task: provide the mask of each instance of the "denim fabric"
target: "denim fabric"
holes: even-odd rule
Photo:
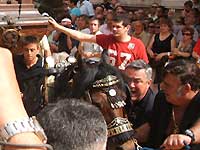
[[[143,147],[143,148],[138,149],[141,150],[163,150],[163,148],[158,148],[154,149],[154,148]],[[186,145],[184,150],[190,150],[192,148],[188,145]]]

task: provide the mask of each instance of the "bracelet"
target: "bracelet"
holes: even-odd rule
[[[167,56],[170,56],[171,53],[169,52],[167,52]]]
[[[45,143],[47,142],[47,138],[42,127],[40,125],[38,121],[37,121],[35,116],[34,116],[30,118],[27,117],[13,121],[7,123],[2,127],[0,129],[0,140],[2,141],[6,141],[6,142],[13,136],[20,133],[30,132],[35,133],[42,142]]]
[[[27,148],[29,149],[32,148],[30,149],[34,148],[38,149],[41,148],[39,149],[43,148],[47,148],[47,150],[53,150],[53,147],[49,144],[16,144],[8,142],[0,141],[0,146],[2,146],[2,150],[4,150],[4,148],[5,146],[14,147],[18,149],[19,148],[24,148],[22,149],[26,148],[27,150]]]

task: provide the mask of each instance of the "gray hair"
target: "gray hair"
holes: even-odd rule
[[[144,60],[140,59],[139,59],[137,60],[136,60],[132,62],[127,65],[126,70],[128,68],[137,70],[144,69],[145,70],[145,74],[146,74],[148,80],[151,80],[152,78],[152,69],[149,64],[147,64]]]
[[[57,103],[53,103],[49,104],[39,113],[37,117],[39,121],[43,127],[45,132],[47,135],[49,144],[52,144],[55,150],[93,150],[99,147],[102,149],[106,147],[107,137],[107,126],[103,116],[99,109],[93,105],[79,99],[66,98],[58,101]]]

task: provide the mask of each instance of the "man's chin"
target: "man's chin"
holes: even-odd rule
[[[136,96],[131,96],[131,100],[133,101],[137,101],[138,99],[138,97]]]
[[[118,37],[120,35],[117,33],[113,33],[114,38],[115,37]]]

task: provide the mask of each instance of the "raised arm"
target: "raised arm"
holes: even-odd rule
[[[56,22],[52,17],[51,19],[50,17],[49,22],[55,29],[60,31],[61,32],[62,32],[67,35],[68,35],[74,39],[75,39],[82,42],[91,42],[96,43],[96,35],[86,34],[79,31],[78,31],[64,27]]]
[[[12,56],[11,52],[7,49],[3,48],[0,47],[0,97],[0,104],[1,102],[0,109],[0,127],[2,127],[7,123],[12,121],[19,120],[28,116],[24,108],[21,97],[19,88],[17,82],[16,78],[12,61]],[[37,136],[34,133],[28,132],[27,133],[17,134],[9,139],[9,142],[19,144],[40,144],[42,143]],[[6,148],[10,150],[12,149],[10,148]],[[32,149],[26,149],[29,150],[34,150]],[[15,150],[19,149],[15,148]]]

